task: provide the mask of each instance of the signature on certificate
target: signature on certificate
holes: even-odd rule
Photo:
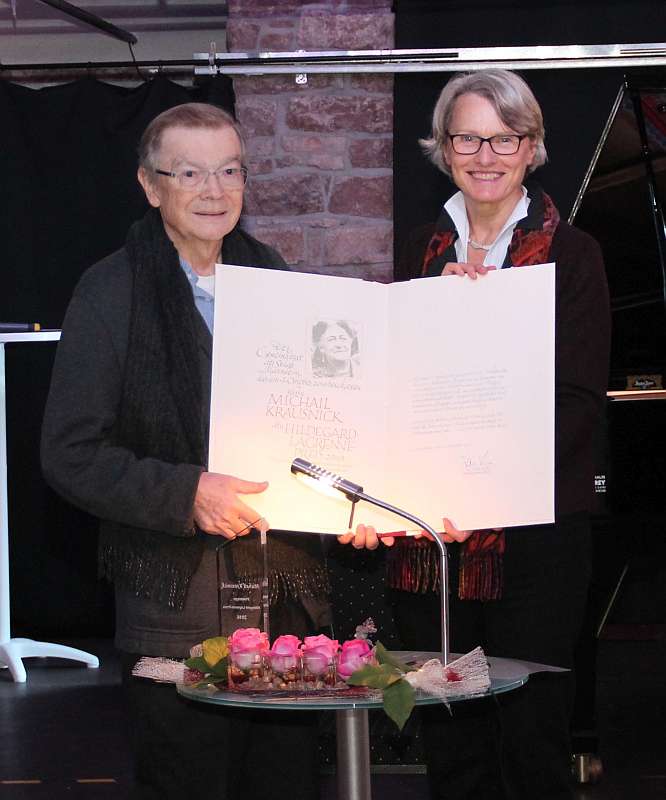
[[[474,453],[463,456],[463,472],[470,475],[477,474],[491,474],[494,465],[494,461],[490,452],[487,450],[478,454]]]

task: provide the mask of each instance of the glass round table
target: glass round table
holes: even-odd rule
[[[337,792],[339,800],[371,800],[368,710],[382,708],[381,692],[374,690],[359,696],[317,696],[304,693],[295,697],[263,696],[261,692],[249,693],[245,692],[179,684],[177,688],[179,694],[188,700],[232,708],[270,709],[276,711],[312,710],[317,711],[334,711],[336,715],[337,761]],[[489,657],[490,686],[481,693],[452,695],[446,699],[450,704],[504,693],[518,688],[526,683],[534,665],[508,659]],[[441,654],[411,651],[399,651],[393,653],[406,663],[416,662],[421,663],[431,658],[437,658]],[[416,706],[441,703],[439,698],[416,691]]]

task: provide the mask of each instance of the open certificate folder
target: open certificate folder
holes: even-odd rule
[[[257,481],[271,482],[265,493],[243,498],[275,528],[320,532],[346,532],[349,524],[350,501],[322,494],[303,484],[289,472],[292,460],[299,456],[363,486],[367,493],[408,511],[440,530],[445,515],[461,530],[552,522],[554,518],[554,263],[492,272],[474,281],[453,276],[428,278],[388,285],[347,278],[217,265],[216,276],[209,470]],[[362,501],[357,506],[353,523],[373,524],[380,531],[404,529],[404,521]]]

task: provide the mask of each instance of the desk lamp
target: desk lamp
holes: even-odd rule
[[[441,629],[441,658],[444,665],[450,662],[449,651],[448,587],[447,551],[440,534],[422,520],[412,514],[364,492],[363,487],[310,462],[296,457],[291,464],[291,472],[297,477],[303,479],[311,486],[327,494],[341,492],[352,504],[352,518],[354,505],[360,500],[364,501],[388,511],[413,523],[430,534],[440,551],[440,597]]]

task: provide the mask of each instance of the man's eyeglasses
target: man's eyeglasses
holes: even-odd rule
[[[232,189],[239,189],[243,187],[246,181],[248,172],[246,167],[223,167],[216,170],[212,170],[195,167],[186,167],[175,172],[158,169],[153,170],[157,174],[176,179],[181,188],[191,190],[201,187],[211,175],[224,187]]]
[[[528,135],[508,134],[498,134],[494,136],[485,138],[476,135],[466,134],[451,134],[447,132],[447,135],[455,152],[464,155],[469,155],[476,154],[481,148],[484,142],[488,142],[493,152],[498,155],[513,155],[519,150],[521,143]]]

